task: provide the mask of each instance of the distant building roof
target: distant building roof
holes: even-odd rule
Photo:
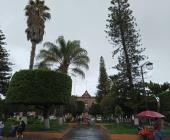
[[[84,94],[81,96],[84,98],[91,98],[91,96],[88,92],[87,89]]]

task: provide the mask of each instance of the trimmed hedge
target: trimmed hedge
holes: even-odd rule
[[[7,97],[6,99],[7,103],[14,104],[23,104],[34,105],[38,104],[39,105],[64,104],[68,103],[71,96],[71,92],[72,82],[71,77],[67,75],[62,73],[57,72],[48,70],[22,70],[20,71],[15,73],[10,83],[7,93]]]

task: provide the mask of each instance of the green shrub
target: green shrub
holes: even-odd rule
[[[38,117],[34,117],[30,116],[32,117],[28,117],[28,124],[41,124],[42,122],[42,120],[37,118]]]
[[[15,73],[11,80],[7,94],[7,98],[6,99],[7,103],[14,104],[21,104],[36,105],[36,104],[40,105],[44,105],[49,104],[47,105],[56,104],[64,104],[68,103],[69,100],[71,95],[71,86],[72,82],[70,77],[68,75],[61,73],[53,71],[47,70],[22,70],[20,71]]]
[[[14,116],[13,118],[9,118],[5,121],[11,124],[19,123],[18,122],[17,120]]]

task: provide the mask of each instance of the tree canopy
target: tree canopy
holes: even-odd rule
[[[27,17],[27,27],[25,31],[27,35],[27,39],[31,41],[32,45],[30,60],[30,64],[29,68],[32,69],[33,69],[35,53],[36,48],[36,44],[40,43],[43,39],[44,32],[45,26],[45,22],[46,20],[51,18],[51,16],[49,12],[47,12],[51,9],[45,5],[45,1],[37,0],[30,0],[28,4],[25,7],[25,14]]]
[[[6,100],[8,103],[15,104],[42,105],[62,104],[64,104],[68,103],[71,95],[71,86],[72,82],[70,77],[62,73],[46,70],[22,70],[20,71],[15,73],[12,78],[9,87]]]
[[[118,64],[114,67],[118,71],[118,75],[120,79],[123,84],[124,90],[124,96],[131,96],[135,93],[136,85],[140,81],[140,64],[145,58],[145,56],[141,53],[145,50],[142,48],[140,48],[140,34],[138,33],[136,21],[130,8],[130,4],[129,4],[128,0],[111,0],[111,5],[109,8],[110,14],[109,12],[106,28],[107,26],[107,31],[106,31],[114,48],[113,55],[114,59],[117,55],[118,60]]]

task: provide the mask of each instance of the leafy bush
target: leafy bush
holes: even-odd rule
[[[11,80],[7,94],[7,98],[6,99],[7,103],[18,104],[24,104],[28,105],[35,104],[41,105],[52,104],[64,104],[68,103],[69,100],[71,95],[71,86],[72,82],[70,77],[68,75],[61,73],[53,71],[47,70],[22,70],[20,71],[15,73]]]
[[[11,124],[19,123],[18,122],[17,120],[14,116],[13,118],[9,118],[5,121]]]
[[[28,124],[41,124],[42,122],[42,120],[37,118],[38,117],[28,117]]]

